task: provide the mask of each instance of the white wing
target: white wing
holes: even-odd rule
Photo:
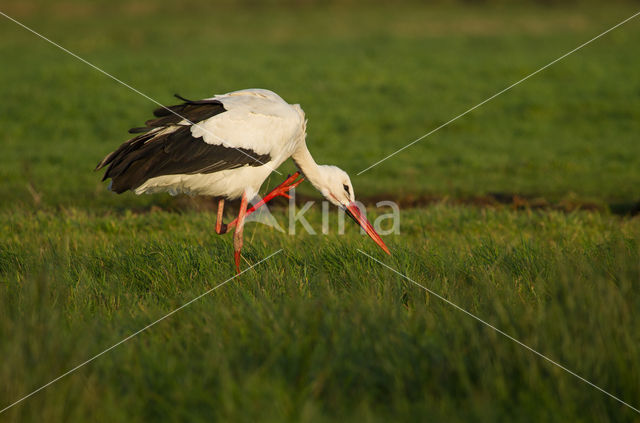
[[[202,137],[207,144],[223,145],[227,147],[250,149],[259,154],[270,154],[273,158],[290,151],[303,129],[304,119],[294,106],[288,104],[274,93],[266,90],[244,90],[214,97],[222,103],[226,111],[210,118],[204,120],[191,127],[192,136],[197,138]]]

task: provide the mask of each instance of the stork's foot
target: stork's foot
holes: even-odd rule
[[[218,226],[216,226],[216,232],[219,236],[228,232],[228,225],[223,223],[222,223]]]
[[[269,193],[257,203],[251,207],[246,212],[245,217],[253,213],[259,208],[277,196],[282,196],[287,198],[291,198],[288,192],[299,185],[305,179],[304,176],[300,177],[300,172],[297,172],[289,176],[286,180]],[[235,227],[238,223],[238,219],[235,219],[227,225],[222,224],[221,231],[217,233],[224,233]]]
[[[291,198],[288,192],[292,189],[296,187],[302,182],[304,181],[305,177],[303,176],[297,179],[300,175],[299,170],[292,175],[289,175],[288,178],[279,185],[270,193],[269,193],[268,197],[273,198],[277,196],[282,196],[289,199]]]

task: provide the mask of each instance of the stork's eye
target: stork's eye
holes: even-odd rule
[[[350,195],[350,193],[349,186],[347,185],[343,185],[343,187],[347,194]]]

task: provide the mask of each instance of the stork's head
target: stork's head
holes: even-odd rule
[[[347,173],[336,166],[326,165],[318,166],[319,176],[310,182],[322,193],[324,197],[332,203],[345,211],[355,222],[359,224],[374,241],[388,254],[391,254],[382,240],[362,213],[355,202],[355,194],[349,177]]]

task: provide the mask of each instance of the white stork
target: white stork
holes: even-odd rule
[[[244,221],[245,217],[276,196],[289,197],[288,191],[301,183],[305,177],[333,204],[345,210],[388,255],[389,250],[356,205],[353,188],[347,173],[335,166],[316,164],[306,145],[306,122],[304,112],[298,104],[290,105],[275,93],[262,89],[249,89],[229,93],[198,101],[187,100],[176,95],[184,103],[177,105],[159,108],[154,111],[155,118],[147,121],[144,127],[131,129],[129,133],[142,133],[124,143],[100,162],[95,170],[108,166],[103,179],[111,178],[109,189],[119,194],[130,189],[137,194],[166,191],[174,195],[180,193],[220,197],[217,216],[216,231],[220,235],[235,227],[234,242],[236,269],[239,273]],[[269,174],[290,156],[300,171],[289,177],[253,207],[247,209],[247,200],[254,197]],[[226,225],[222,223],[224,200],[242,198],[237,219]]]

